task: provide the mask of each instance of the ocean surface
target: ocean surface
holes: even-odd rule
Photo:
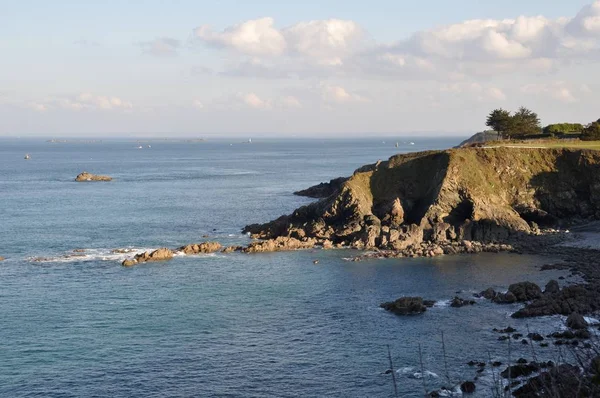
[[[397,153],[452,147],[462,138],[367,139],[357,140],[254,140],[250,145],[239,140],[198,142],[110,140],[95,143],[0,139],[0,255],[7,259],[0,263],[0,397],[394,397],[388,359],[388,345],[397,375],[398,397],[420,397],[427,390],[451,385],[478,375],[466,362],[493,360],[533,356],[529,346],[500,342],[491,328],[512,326],[525,335],[529,329],[548,333],[556,330],[557,318],[514,320],[509,317],[519,306],[498,306],[479,299],[474,307],[449,308],[449,300],[458,293],[465,298],[490,286],[502,290],[512,283],[529,280],[543,284],[561,273],[538,270],[549,259],[513,254],[489,254],[422,259],[371,260],[357,263],[347,261],[353,251],[311,251],[249,255],[239,254],[178,257],[167,263],[144,264],[127,270],[119,264],[127,255],[111,252],[115,249],[149,250],[215,239],[225,245],[249,243],[240,231],[246,224],[269,221],[312,200],[294,196],[292,192],[340,176],[347,176],[362,165],[386,159]],[[422,316],[398,317],[379,309],[379,304],[408,294],[438,300],[438,304]],[[114,176],[110,183],[75,183],[74,176],[83,171]],[[489,368],[478,376],[478,396],[489,396],[494,376]]]

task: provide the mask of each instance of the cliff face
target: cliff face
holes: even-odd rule
[[[441,243],[459,241],[500,242],[520,233],[529,233],[537,226],[552,226],[565,220],[600,218],[600,152],[586,150],[506,148],[464,148],[442,151],[425,152],[394,156],[387,161],[360,168],[329,197],[298,209],[292,214],[263,225],[248,226],[244,229],[257,238],[293,237],[299,239],[313,239],[330,244],[342,244],[362,248],[375,248],[401,250],[424,241]]]

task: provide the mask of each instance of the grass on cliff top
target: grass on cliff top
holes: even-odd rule
[[[533,140],[531,141],[518,141],[496,142],[491,142],[485,147],[494,147],[537,148],[564,148],[583,149],[600,150],[600,141],[591,141],[569,140]]]

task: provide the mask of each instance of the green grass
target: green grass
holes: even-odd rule
[[[508,147],[531,148],[564,148],[585,149],[600,150],[600,141],[581,141],[577,140],[569,141],[547,140],[545,141],[514,141],[503,143],[498,142],[490,143],[489,147]]]

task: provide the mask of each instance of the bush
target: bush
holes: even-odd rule
[[[552,124],[545,127],[544,126],[543,133],[546,134],[559,135],[563,134],[574,133],[580,133],[584,130],[584,126],[579,123],[561,123],[559,124]]]

